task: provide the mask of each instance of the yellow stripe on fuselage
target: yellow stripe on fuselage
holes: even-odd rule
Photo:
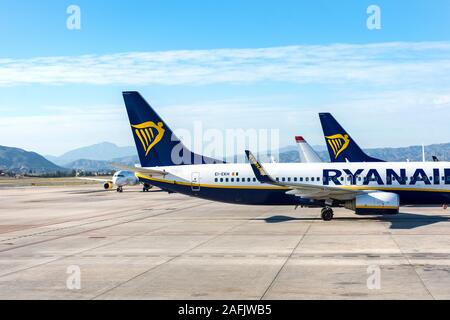
[[[284,190],[288,190],[293,189],[288,187],[270,186],[250,186],[246,185],[240,186],[230,185],[226,185],[202,184],[187,182],[171,180],[156,178],[149,176],[143,175],[139,173],[135,173],[138,178],[148,179],[147,180],[160,182],[169,184],[178,185],[191,186],[193,185],[197,187],[215,188],[234,189],[263,189]]]
[[[416,191],[435,192],[439,192],[450,193],[450,189],[441,189],[419,188],[398,188],[380,187],[358,186],[335,186],[344,189],[358,190],[391,191]],[[197,187],[215,188],[234,189],[252,189],[287,190],[296,189],[293,187],[269,186],[230,185],[216,184],[201,184],[195,183],[194,185]],[[191,186],[192,184],[191,182],[187,182],[171,180],[162,179],[149,176],[138,173],[135,174],[139,178],[170,184],[178,185]]]

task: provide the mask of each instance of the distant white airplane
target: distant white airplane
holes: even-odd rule
[[[306,141],[302,136],[295,136],[295,138],[299,151],[299,158],[301,163],[320,163],[324,162],[322,160],[314,150]]]
[[[111,189],[115,186],[117,192],[123,192],[123,187],[127,185],[136,185],[140,183],[139,179],[134,172],[126,170],[122,170],[115,172],[111,179],[102,179],[86,177],[78,178],[81,179],[94,181],[98,181],[104,183],[104,189]],[[149,190],[152,186],[148,184],[144,184],[143,189],[144,192]]]

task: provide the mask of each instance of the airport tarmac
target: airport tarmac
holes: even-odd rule
[[[329,222],[321,221],[319,209],[296,209],[292,207],[244,206],[219,203],[155,190],[144,194],[139,187],[127,187],[123,193],[101,190],[101,185],[65,186],[0,188],[0,299],[450,299],[450,212],[437,207],[403,207],[400,215],[383,217],[369,216],[357,216],[345,209],[335,209],[335,219]]]

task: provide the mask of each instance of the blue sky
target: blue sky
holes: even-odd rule
[[[120,93],[124,90],[139,90],[174,128],[191,128],[193,121],[202,120],[205,126],[222,130],[229,128],[280,128],[280,145],[292,144],[293,136],[301,133],[313,144],[323,144],[317,113],[330,110],[364,147],[403,146],[415,144],[450,142],[450,127],[447,123],[450,113],[450,1],[348,1],[98,1],[17,1],[1,0],[0,5],[0,128],[0,144],[25,148],[46,154],[60,154],[73,148],[107,140],[122,145],[131,145],[132,141]],[[66,7],[76,3],[81,9],[81,30],[67,30],[66,25]],[[367,30],[367,6],[375,4],[381,8],[381,30]]]

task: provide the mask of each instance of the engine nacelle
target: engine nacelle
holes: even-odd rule
[[[389,192],[377,191],[369,192],[363,194],[357,195],[355,199],[345,203],[345,208],[355,211],[356,214],[396,214],[399,212],[400,200],[398,194]]]
[[[110,181],[106,182],[104,185],[104,189],[109,190],[107,189],[112,189],[113,187],[113,183]]]

